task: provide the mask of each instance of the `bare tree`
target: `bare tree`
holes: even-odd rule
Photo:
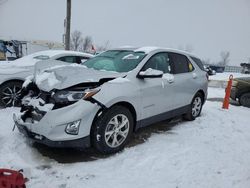
[[[90,36],[86,36],[83,40],[82,47],[82,51],[87,52],[89,50],[90,50],[92,43],[92,37]]]
[[[228,51],[222,51],[220,55],[221,55],[221,60],[218,64],[222,66],[224,66],[228,64],[230,60],[229,58],[230,56],[230,52]]]
[[[203,59],[202,62],[203,64],[208,65],[212,64],[209,58],[205,59]]]
[[[82,33],[80,31],[76,30],[71,34],[71,40],[70,49],[76,51],[80,51],[80,49],[83,43]]]
[[[105,51],[109,49],[110,47],[110,43],[111,42],[107,41],[102,45],[98,45],[96,50],[99,52]]]

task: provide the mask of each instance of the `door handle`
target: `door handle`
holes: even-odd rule
[[[192,74],[192,75],[195,80],[197,78],[197,74],[195,73]]]

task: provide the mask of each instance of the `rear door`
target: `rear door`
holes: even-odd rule
[[[168,54],[169,54],[170,61],[173,66],[174,84],[174,92],[175,94],[173,99],[174,101],[175,108],[179,108],[190,104],[194,95],[196,91],[196,86],[195,79],[197,79],[197,76],[194,70],[194,68],[192,64],[186,56],[178,53],[169,52]]]

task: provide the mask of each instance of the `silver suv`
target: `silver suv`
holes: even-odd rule
[[[144,47],[140,48],[122,48],[107,51],[85,62],[84,65],[69,65],[53,67],[42,70],[39,69],[39,64],[44,65],[45,62],[37,63],[36,72],[33,80],[22,89],[22,104],[21,113],[14,116],[15,124],[21,132],[34,141],[45,144],[52,147],[77,147],[84,148],[92,146],[99,152],[107,154],[117,152],[123,149],[133,132],[150,124],[181,115],[188,120],[193,120],[200,115],[202,108],[207,96],[207,91],[208,81],[206,73],[200,60],[196,57],[187,53],[175,50],[153,47]]]

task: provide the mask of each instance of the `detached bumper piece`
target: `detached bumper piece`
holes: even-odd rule
[[[50,140],[44,136],[42,135],[37,134],[30,131],[23,125],[19,123],[15,115],[14,115],[13,119],[14,119],[15,126],[17,127],[19,131],[27,137],[35,142],[40,143],[46,145],[50,147],[57,148],[80,148],[82,149],[90,147],[90,136],[85,137],[78,139],[66,141],[54,141]]]

